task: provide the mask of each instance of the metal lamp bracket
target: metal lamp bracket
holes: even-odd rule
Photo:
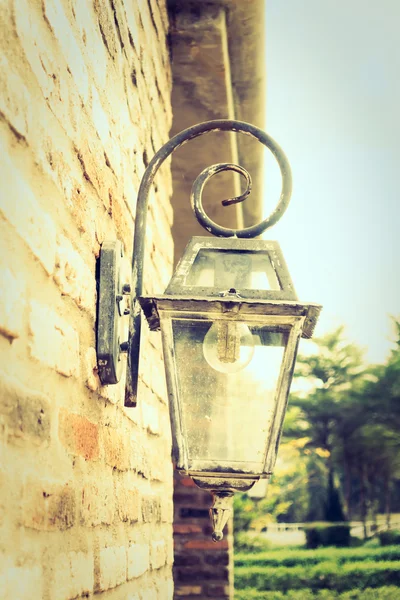
[[[121,282],[121,265],[123,254],[122,243],[116,240],[104,242],[101,248],[99,263],[98,283],[99,287],[98,292],[97,350],[98,364],[98,373],[102,384],[116,384],[120,380],[123,364],[121,353],[128,351],[128,341],[123,341],[124,331],[124,325],[127,321],[126,316],[130,314],[129,304],[131,288],[130,284]]]
[[[161,147],[150,162],[142,178],[137,199],[134,238],[132,259],[131,294],[131,304],[128,342],[121,344],[117,331],[120,317],[116,298],[121,295],[121,287],[119,281],[117,251],[103,244],[101,253],[105,255],[100,260],[100,282],[98,328],[98,359],[99,373],[102,383],[117,383],[121,372],[120,351],[127,351],[127,372],[125,394],[125,406],[136,406],[139,366],[139,356],[141,332],[141,311],[139,300],[143,291],[143,273],[146,225],[149,193],[157,172],[161,166],[174,150],[193,139],[213,131],[232,131],[253,137],[270,150],[277,161],[282,175],[282,186],[280,198],[275,208],[268,217],[259,223],[243,229],[231,229],[223,227],[213,222],[204,211],[201,198],[203,189],[209,179],[221,171],[230,170],[240,173],[247,181],[247,189],[241,196],[222,200],[224,206],[244,201],[251,192],[251,178],[247,171],[237,164],[224,163],[210,166],[199,175],[193,184],[191,202],[197,221],[211,234],[221,237],[254,238],[276,223],[283,215],[290,201],[292,183],[290,166],[284,152],[276,142],[262,130],[245,122],[233,120],[215,120],[198,124],[177,134]]]

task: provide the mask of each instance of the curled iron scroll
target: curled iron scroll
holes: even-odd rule
[[[202,171],[193,184],[191,194],[191,204],[196,217],[200,223],[202,223],[202,219],[205,214],[202,204],[202,192],[207,182],[215,175],[220,172],[231,170],[240,174],[246,179],[247,187],[245,191],[240,196],[222,200],[221,205],[226,206],[243,202],[251,193],[252,185],[251,177],[247,170],[242,167],[241,166],[229,163],[219,163],[206,168]]]
[[[250,195],[252,186],[251,178],[247,170],[240,166],[235,164],[225,163],[216,164],[206,168],[202,171],[193,184],[190,198],[191,202],[192,208],[198,221],[207,231],[216,236],[221,237],[237,237],[250,238],[258,236],[268,228],[275,224],[283,215],[289,203],[291,194],[291,173],[289,163],[284,155],[284,161],[278,161],[281,168],[282,178],[282,191],[278,204],[269,217],[257,224],[243,229],[233,229],[220,226],[209,218],[203,207],[202,200],[202,193],[207,182],[216,174],[223,171],[234,171],[244,176],[247,183],[247,188],[240,196],[228,199],[222,201],[222,205],[225,206],[242,202]]]
[[[138,382],[141,317],[140,307],[137,298],[142,295],[143,287],[143,271],[147,214],[149,193],[156,174],[161,165],[172,153],[176,149],[192,139],[213,131],[231,131],[245,134],[255,138],[270,150],[276,159],[280,168],[282,177],[282,189],[278,203],[271,215],[260,223],[243,229],[228,229],[220,226],[211,221],[202,208],[201,199],[201,191],[207,180],[216,172],[211,173],[212,167],[204,171],[196,180],[198,186],[195,190],[192,201],[196,216],[202,226],[216,236],[250,238],[257,236],[277,222],[285,212],[290,200],[292,184],[290,166],[284,152],[274,140],[259,128],[244,122],[233,120],[215,120],[198,124],[179,133],[170,139],[155,155],[147,167],[140,184],[137,201],[132,260],[131,311],[129,330],[128,366],[125,393],[125,406],[135,406]],[[244,175],[244,169],[238,165],[230,165],[230,170],[234,170]],[[243,196],[228,200],[229,203],[238,202],[244,200]],[[199,180],[204,173],[204,179]]]

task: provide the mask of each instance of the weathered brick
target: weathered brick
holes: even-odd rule
[[[132,456],[137,457],[134,463],[136,468],[137,472],[141,475],[146,479],[149,479],[151,475],[151,469],[153,466],[151,463],[148,451],[146,445],[138,444],[135,451]],[[142,449],[142,454],[138,454],[138,450],[140,452]]]
[[[125,11],[127,24],[130,34],[131,45],[132,45],[138,50],[140,50],[140,34],[145,32],[139,30],[141,29],[138,22],[139,17],[139,13],[134,5],[126,2]]]
[[[170,444],[163,443],[161,444],[153,445],[150,457],[150,471],[151,479],[162,482],[168,482],[172,480],[173,469],[172,465],[169,461],[168,458],[170,457]],[[167,460],[162,461],[160,460],[156,462],[151,458],[155,456],[162,456],[168,459]]]
[[[8,564],[8,561],[2,560],[2,567],[0,571],[0,598],[7,600],[21,600],[28,598],[31,600],[43,600],[43,580],[42,567],[36,564],[19,566],[21,565]]]
[[[230,589],[229,585],[215,584],[209,584],[206,588],[207,596],[213,597],[217,597],[222,598],[220,597],[228,598],[230,593]]]
[[[50,441],[51,412],[49,399],[41,393],[27,387],[15,378],[7,375],[3,372],[0,372],[0,394],[2,400],[0,404],[0,417],[2,422],[7,428],[7,435],[9,439],[33,442],[37,445]]]
[[[88,267],[77,251],[73,249],[72,244],[63,236],[59,236],[56,257],[56,266],[54,274],[54,279],[58,284],[63,294],[69,296],[75,301],[78,306],[87,310],[94,316],[96,303],[96,288],[94,272],[94,260],[92,270]]]
[[[152,570],[158,569],[165,565],[167,560],[167,551],[166,544],[164,540],[160,540],[151,542],[150,555],[150,562]]]
[[[80,518],[83,525],[88,526],[95,526],[101,524],[109,525],[113,522],[115,513],[115,504],[114,487],[112,478],[104,475],[94,480],[89,480],[84,483],[80,497]]]
[[[120,403],[123,398],[125,393],[126,371],[126,357],[122,356],[123,365],[121,379],[117,384],[113,385],[99,385],[97,390],[100,396],[107,399],[110,403],[115,404]],[[93,366],[93,373],[96,378],[97,374],[97,356],[96,359],[96,367]]]
[[[105,0],[94,0],[94,6],[98,17],[100,29],[105,46],[111,57],[115,60],[120,59],[121,47],[118,37],[119,32],[118,32],[110,3]]]
[[[85,104],[88,100],[89,91],[88,76],[87,71],[81,51],[69,22],[65,14],[61,3],[56,0],[43,0],[45,16],[55,36],[66,61],[68,69],[70,72],[81,97]]]
[[[127,575],[127,561],[126,550],[124,546],[101,548],[99,555],[98,569],[95,569],[96,591],[102,591],[115,587],[126,581]]]
[[[134,543],[129,546],[127,553],[128,575],[128,579],[136,578],[141,576],[149,569],[150,565],[150,551],[149,544],[143,543]]]
[[[190,506],[184,506],[179,509],[179,516],[183,519],[204,519],[205,523],[208,523],[209,513],[209,509],[205,508],[197,508],[198,504],[196,502],[192,502]],[[176,500],[179,496],[175,495],[174,497]],[[192,507],[194,503],[195,508]],[[180,505],[178,502],[178,508]]]
[[[4,490],[6,490],[9,484],[9,476],[4,472],[3,468],[0,468],[0,526],[4,526],[5,521],[6,519],[9,502],[9,498],[5,494]],[[14,485],[14,488],[17,492],[17,485]],[[0,560],[1,562],[1,555]],[[0,579],[1,582],[1,576]]]
[[[229,581],[229,573],[228,569],[219,567],[216,569],[209,568],[205,570],[200,567],[196,568],[180,568],[174,570],[174,576],[176,581],[191,585],[207,581],[213,581],[218,582],[225,581]]]
[[[131,450],[130,437],[128,433],[124,431],[119,431],[111,427],[105,427],[103,431],[103,438],[106,462],[112,467],[118,470],[123,471],[129,469],[130,467]]]
[[[216,553],[214,551],[211,555],[207,553],[204,557],[204,563],[213,566],[227,566],[229,565],[230,559],[229,553],[224,550],[223,549],[220,553]]]
[[[184,545],[185,549],[190,549],[205,550],[207,551],[211,550],[216,551],[223,549],[229,549],[229,542],[227,538],[225,538],[221,541],[216,543],[209,539],[194,539],[187,541]]]
[[[157,599],[157,592],[155,586],[151,585],[152,586],[147,586],[145,589],[141,590],[140,596],[141,600],[155,600],[156,597]]]
[[[132,216],[126,205],[126,204],[119,194],[115,194],[109,193],[110,204],[112,212],[112,217],[119,237],[124,244],[126,248],[132,248],[133,234],[134,225]]]
[[[192,509],[189,507],[197,507],[205,503],[201,501],[201,496],[196,494],[197,490],[190,490],[191,493],[182,493],[178,490],[179,491],[174,491],[173,499],[178,513],[184,518],[192,516],[198,517],[203,513],[191,515],[186,512],[182,512],[182,510],[186,511]],[[192,510],[198,510],[203,511],[206,516],[207,513],[202,509],[197,508]],[[209,498],[207,503],[209,505]]]
[[[163,587],[163,595],[160,596],[166,598],[166,600],[173,600],[174,594],[174,583],[172,579],[168,577],[164,582]]]
[[[94,577],[93,573],[94,567],[93,553],[73,552],[58,554],[50,566],[51,572],[50,594],[51,600],[67,600],[92,593],[94,584]]]
[[[161,521],[164,523],[172,523],[173,521],[173,512],[174,510],[172,498],[163,498],[161,504]]]
[[[24,311],[26,302],[25,297],[25,283],[22,277],[17,277],[7,266],[0,268],[0,279],[1,283],[0,294],[0,333],[11,340],[21,336],[23,329],[23,323]]]
[[[92,120],[97,132],[112,169],[119,178],[121,174],[121,151],[119,146],[115,142],[111,135],[109,120],[107,114],[102,105],[97,89],[92,85],[92,98],[91,102],[92,106]]]
[[[6,57],[2,54],[0,57],[0,112],[7,121],[10,127],[20,136],[27,137],[31,119],[31,111],[32,105],[28,90],[22,80],[13,70]]]
[[[125,416],[131,421],[137,425],[141,426],[142,418],[140,406],[140,404],[138,401],[138,406],[133,409],[129,407],[126,407],[122,406],[122,410]],[[123,392],[121,392],[121,398],[123,393],[124,394],[125,389],[123,386]],[[139,379],[139,381],[139,386],[141,383]]]
[[[79,339],[76,331],[52,309],[33,300],[30,304],[30,329],[31,337],[30,348],[32,356],[40,361],[47,366],[52,367],[61,374],[65,376],[78,375],[79,371]]]
[[[83,52],[89,72],[94,76],[101,91],[105,90],[107,76],[108,64],[106,51],[102,40],[98,22],[95,15],[92,2],[81,2],[77,0],[74,4],[75,19],[83,45]]]
[[[97,360],[97,356],[96,349],[92,347],[89,347],[86,352],[85,357],[86,384],[90,390],[95,391],[100,387],[100,381],[98,375]]]
[[[77,414],[69,412],[61,408],[59,416],[59,434],[61,442],[70,453],[82,456],[87,460],[96,460],[99,456],[99,435],[98,426],[82,416]]]
[[[174,534],[183,535],[191,534],[196,533],[202,533],[202,527],[196,524],[186,524],[174,523]]]
[[[112,192],[117,186],[116,180],[111,170],[107,167],[103,149],[100,141],[96,136],[92,135],[87,139],[80,140],[79,147],[77,147],[77,156],[80,163],[84,179],[91,183],[97,192],[103,203],[109,215],[112,210]]]
[[[195,585],[195,586],[186,585],[184,586],[179,586],[175,591],[176,595],[184,597],[200,595],[202,594],[202,586]]]
[[[23,489],[22,512],[22,524],[26,527],[45,531],[64,530],[72,527],[75,522],[75,514],[76,508],[74,487],[72,483],[63,484],[47,481],[33,479],[26,482]]]
[[[99,95],[95,86],[92,86],[92,97],[91,101],[92,105],[92,120],[100,139],[105,147],[108,143],[110,138],[110,128],[109,121],[107,115],[102,106],[101,101]]]
[[[49,42],[49,36],[44,35],[44,24],[41,16],[29,0],[14,0],[14,15],[18,37],[24,51],[26,59],[37,81],[41,91],[51,110],[67,133],[72,134],[70,114],[70,96],[66,80],[67,71],[60,63],[57,57],[52,54],[52,46]]]
[[[147,402],[142,402],[141,405],[142,412],[143,422],[144,427],[146,428],[148,432],[154,435],[158,435],[160,433],[159,424],[159,412],[157,408]]]
[[[180,554],[178,551],[178,543],[177,546],[177,550],[176,555],[174,558],[174,567],[198,567],[202,562],[202,556],[196,553],[190,553]]]
[[[15,533],[7,547],[18,560],[0,559],[0,598],[66,600],[95,594],[138,600],[172,600],[172,525],[170,439],[164,393],[165,386],[151,365],[158,365],[164,378],[160,342],[157,335],[145,346],[146,394],[137,411],[123,407],[124,375],[117,386],[102,386],[98,380],[94,330],[95,292],[95,259],[104,238],[121,238],[129,255],[132,241],[136,198],[140,177],[155,150],[166,141],[171,121],[169,98],[171,81],[166,45],[167,13],[163,3],[63,0],[10,0],[0,7],[0,33],[4,33],[4,58],[0,60],[1,177],[0,218],[6,231],[1,249],[6,256],[16,256],[13,264],[0,260],[0,278],[4,283],[0,298],[0,334],[18,343],[2,342],[6,360],[22,360],[12,368],[20,382],[7,375],[0,384],[5,400],[0,408],[0,428],[8,455],[18,457],[17,471],[24,464],[30,479],[18,478],[12,492],[0,506],[0,525]],[[151,191],[151,209],[149,243],[150,278],[167,278],[172,244],[169,233],[172,210],[167,200],[171,190],[170,161],[165,162]],[[44,561],[43,566],[25,560],[24,551],[36,548]],[[10,485],[14,464],[4,474],[5,486]],[[9,567],[6,579],[1,577],[5,564]]]
[[[178,481],[180,486],[189,487],[195,488],[197,490],[196,484],[195,483],[193,479],[189,477],[180,477]]]
[[[159,522],[161,517],[160,500],[159,496],[153,495],[142,496],[142,518],[145,523],[154,522]]]
[[[118,510],[118,514],[121,520],[125,522],[138,522],[141,518],[141,501],[139,491],[136,489],[129,489],[124,481],[122,481],[117,483],[116,488],[116,493]]]
[[[77,156],[69,146],[68,141],[65,148],[54,147],[52,138],[44,133],[38,151],[40,163],[44,171],[49,175],[60,192],[62,201],[70,212],[78,235],[86,234],[86,239],[94,251],[96,244],[95,236],[96,220],[99,216],[97,203],[93,199],[95,194],[89,187],[85,185],[80,163]],[[101,206],[102,224],[103,228],[108,232],[109,216]]]
[[[169,565],[173,565],[174,561],[174,539],[172,535],[167,535],[166,537],[165,535],[166,543],[166,564]],[[172,532],[172,526],[168,531]]]
[[[157,5],[157,10],[151,10],[156,7],[149,2],[149,10],[145,11],[141,14],[146,36],[146,43],[152,46],[158,42],[160,50],[160,60],[151,60],[151,70],[149,73],[145,72],[155,83],[156,80],[158,84],[157,88],[164,99],[167,100],[166,96],[170,89],[169,72],[162,66],[166,57],[167,43],[164,29],[161,23],[161,19],[158,19],[160,13]],[[168,101],[162,103],[168,120],[172,119]],[[150,93],[154,98],[155,91],[151,86]],[[145,69],[149,68],[146,63]]]
[[[56,231],[55,226],[49,215],[44,212],[37,201],[30,187],[19,170],[15,166],[10,157],[9,150],[0,139],[0,153],[2,157],[0,164],[0,176],[2,183],[0,190],[0,212],[21,237],[49,275],[53,272],[55,259],[56,237]]]
[[[152,365],[151,370],[151,387],[153,391],[157,394],[157,396],[165,402],[167,397],[165,375],[165,371],[163,363],[160,360],[158,364]]]

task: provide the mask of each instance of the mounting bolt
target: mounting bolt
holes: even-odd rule
[[[122,293],[125,295],[129,295],[131,292],[131,285],[128,283],[124,283],[122,287]]]
[[[120,352],[124,352],[122,353],[128,352],[129,346],[128,340],[120,344]]]

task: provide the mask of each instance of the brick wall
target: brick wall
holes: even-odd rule
[[[138,409],[123,408],[123,381],[118,386],[101,387],[96,372],[95,335],[96,284],[94,271],[102,240],[119,238],[124,244],[127,270],[129,270],[136,192],[148,160],[167,138],[171,122],[170,96],[171,80],[166,38],[168,22],[164,0],[3,0],[0,4],[0,278],[0,391],[0,597],[15,600],[68,600],[80,596],[137,600],[166,600],[172,597],[172,468],[170,460],[170,432],[160,340],[157,334],[144,340]],[[159,171],[150,206],[146,289],[163,289],[171,274],[173,247],[171,236],[170,173],[168,164]]]
[[[212,503],[212,497],[209,493],[196,487],[192,479],[188,477],[182,477],[175,471],[174,508],[174,575],[175,589],[174,596],[175,600],[187,599],[199,600],[215,598],[215,600],[231,600],[234,594],[233,585],[233,547],[232,520],[229,521],[224,531],[224,539],[217,543],[213,542],[211,537],[212,529],[209,516],[209,509]]]

